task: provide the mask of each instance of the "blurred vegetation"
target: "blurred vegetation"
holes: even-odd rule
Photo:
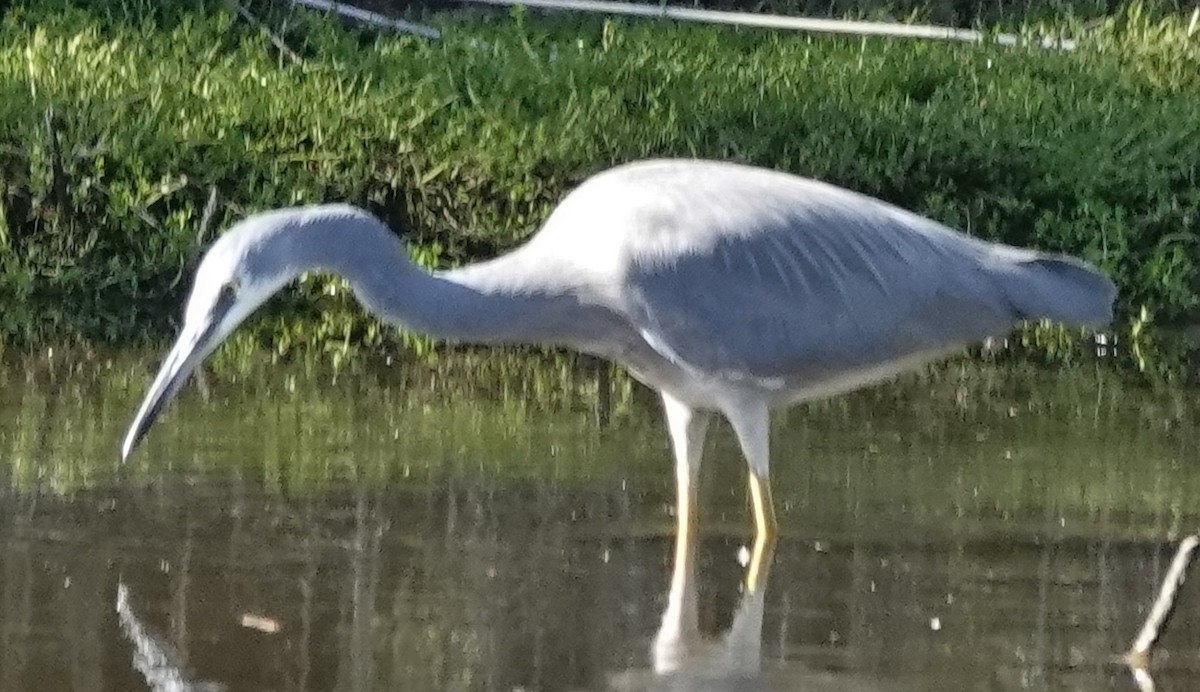
[[[426,488],[474,478],[515,489],[534,482],[567,494],[599,487],[622,487],[650,524],[669,528],[674,489],[669,448],[657,398],[619,372],[584,366],[559,370],[512,354],[486,358],[448,357],[436,365],[355,363],[351,372],[319,362],[259,363],[239,373],[210,378],[208,399],[189,386],[126,464],[119,462],[118,443],[153,372],[154,357],[55,352],[0,362],[0,488],[59,496],[116,483],[151,485],[177,478],[233,478],[291,497],[325,493],[352,482],[379,488]],[[930,531],[1018,531],[1044,525],[1048,515],[1072,518],[1071,532],[1089,530],[1095,517],[1141,532],[1174,530],[1196,519],[1194,498],[1199,489],[1200,407],[1192,389],[1157,386],[1096,363],[1043,368],[962,360],[906,375],[889,384],[790,409],[773,419],[773,472],[780,511],[801,513],[812,530],[888,529],[898,514]],[[707,522],[738,527],[745,517],[745,468],[731,431],[725,423],[713,427],[702,484]]]
[[[1200,143],[1200,37],[1189,28],[1189,15],[1130,7],[1090,27],[1079,52],[812,35],[558,15],[442,16],[443,41],[358,30],[316,13],[252,6],[304,59],[300,66],[283,57],[259,30],[229,14],[224,3],[9,2],[0,21],[0,305],[0,342],[31,345],[66,341],[121,344],[172,335],[192,264],[218,229],[254,209],[343,199],[370,207],[412,240],[415,258],[427,266],[455,265],[510,248],[530,235],[565,191],[602,167],[647,156],[699,156],[738,160],[798,172],[873,194],[990,239],[1077,253],[1113,273],[1121,287],[1119,332],[1136,340],[1135,324],[1171,322],[1196,310]],[[364,315],[335,280],[309,278],[270,309],[230,350],[347,354],[396,342],[399,334]],[[1021,339],[1050,351],[1079,337],[1045,327],[1026,329]],[[214,189],[219,200],[211,227],[200,229],[201,212]],[[419,353],[429,344],[408,338]]]

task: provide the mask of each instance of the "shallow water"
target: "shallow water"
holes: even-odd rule
[[[781,532],[764,590],[745,594],[742,563],[751,533],[742,463],[726,425],[711,434],[702,476],[701,531],[694,569],[673,582],[673,473],[660,414],[652,395],[591,365],[554,363],[536,371],[500,364],[481,375],[443,365],[387,368],[338,376],[293,365],[264,366],[209,381],[207,401],[190,387],[127,465],[115,452],[157,358],[42,357],[0,366],[0,689],[457,690],[761,689],[770,690],[1136,690],[1130,671],[1111,661],[1135,636],[1181,536],[1200,527],[1200,440],[1197,390],[1155,390],[1103,369],[1040,370],[1028,367],[952,366],[778,416],[773,429],[774,482]],[[1185,582],[1152,671],[1159,690],[1200,690],[1200,579]],[[695,619],[664,617],[673,587]],[[662,644],[673,627],[684,632],[673,648]],[[707,642],[691,643],[690,623]]]

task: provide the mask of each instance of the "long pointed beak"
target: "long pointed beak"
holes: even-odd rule
[[[211,319],[195,328],[185,327],[166,358],[142,403],[124,440],[121,450],[122,460],[127,459],[167,404],[171,400],[199,363],[216,345],[219,340],[217,333],[218,319]]]

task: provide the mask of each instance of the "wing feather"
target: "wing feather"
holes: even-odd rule
[[[697,176],[640,187],[642,207],[653,208],[654,225],[629,235],[624,289],[632,319],[651,345],[663,355],[694,370],[740,378],[819,377],[854,366],[869,366],[981,338],[1013,324],[1015,312],[989,276],[985,258],[988,246],[934,223],[872,199],[811,181],[763,171],[725,168],[722,176]]]

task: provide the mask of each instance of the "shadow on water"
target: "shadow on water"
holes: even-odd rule
[[[1136,690],[1130,674],[1112,659],[1135,635],[1173,552],[1172,538],[1197,528],[1200,472],[1196,390],[1152,390],[1106,371],[954,366],[780,416],[774,435],[781,536],[773,551],[763,551],[757,585],[746,583],[754,562],[741,461],[727,428],[714,435],[702,475],[700,535],[675,571],[670,456],[654,400],[618,392],[602,417],[580,395],[554,400],[537,386],[510,396],[499,385],[473,389],[441,369],[340,377],[283,366],[215,380],[209,402],[188,395],[154,432],[146,453],[122,467],[114,452],[151,365],[95,362],[65,368],[29,362],[0,371],[0,690],[349,690],[372,689],[491,690]],[[1186,581],[1153,670],[1159,691],[1200,689],[1200,587]],[[595,387],[579,374],[576,388]]]

